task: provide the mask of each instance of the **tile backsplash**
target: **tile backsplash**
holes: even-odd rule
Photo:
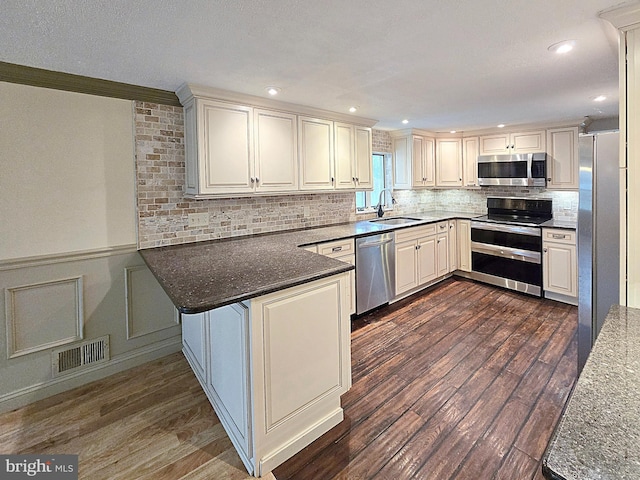
[[[136,173],[139,249],[300,228],[322,226],[370,218],[375,214],[355,215],[355,197],[353,193],[330,193],[249,197],[226,199],[190,200],[183,197],[183,187],[185,176],[184,143],[184,124],[182,108],[143,102],[135,102],[136,148]],[[554,192],[538,189],[489,187],[475,190],[426,190],[394,191],[397,202],[393,214],[403,214],[434,209],[482,214],[486,213],[486,196],[536,196],[553,199],[555,219],[577,220],[578,192]],[[377,153],[391,153],[392,143],[389,132],[374,129],[372,139],[373,151]],[[210,221],[208,227],[188,227],[189,213],[207,213]]]

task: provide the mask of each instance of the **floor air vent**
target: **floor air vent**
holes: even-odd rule
[[[103,363],[109,360],[109,335],[97,339],[83,342],[74,346],[56,350],[52,353],[53,371],[53,377],[76,371],[87,366],[99,363]]]

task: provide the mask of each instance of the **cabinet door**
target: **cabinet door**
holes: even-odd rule
[[[445,234],[438,234],[437,239],[437,243],[436,247],[437,251],[437,261],[438,267],[437,276],[440,277],[445,275],[449,273],[449,249],[448,236],[445,232]]]
[[[373,189],[372,161],[372,129],[368,127],[361,127],[355,126],[355,169],[357,189]]]
[[[395,249],[396,255],[396,268],[395,272],[396,284],[396,296],[415,287],[418,285],[418,276],[416,260],[416,253],[417,241],[407,241],[409,242],[396,243]]]
[[[347,124],[335,122],[334,127],[335,143],[334,147],[335,155],[335,184],[337,189],[354,189],[356,186],[355,161],[354,156],[355,152],[354,135],[354,126]]]
[[[297,132],[296,115],[272,111],[255,109],[254,114],[255,140],[255,178],[256,192],[294,191],[298,189]]]
[[[479,152],[479,141],[478,137],[463,138],[463,170],[464,186],[467,187],[478,186],[477,175],[477,159]]]
[[[253,192],[254,186],[252,182],[254,157],[253,150],[253,112],[251,107],[229,104],[207,100],[198,100],[198,118],[199,168],[200,194],[239,193]]]
[[[334,186],[333,159],[334,153],[333,122],[327,120],[304,117],[298,117],[298,131],[300,170],[301,179],[300,186],[302,190],[332,190]]]
[[[393,183],[395,189],[411,189],[413,185],[412,182],[412,160],[411,156],[412,150],[412,136],[393,138]]]
[[[578,178],[579,174],[578,155],[578,127],[573,128],[567,128],[551,129],[547,131],[547,166],[549,171],[547,173],[548,189],[578,189]]]
[[[461,139],[436,139],[436,185],[439,186],[453,187],[462,186],[462,143]]]
[[[436,185],[436,177],[435,173],[436,169],[435,150],[435,141],[431,138],[424,138],[424,145],[423,162],[422,175],[424,178],[423,186],[432,187]]]
[[[194,372],[203,385],[206,380],[208,371],[206,353],[207,349],[206,342],[205,324],[207,312],[196,314],[181,314],[183,352]]]
[[[543,289],[547,291],[569,296],[573,297],[577,297],[577,269],[576,246],[572,245],[551,243],[544,243],[543,248],[544,263],[543,266]]]
[[[230,436],[234,438],[234,443],[240,446],[246,456],[251,459],[250,422],[250,391],[249,387],[250,377],[250,342],[249,316],[248,309],[241,303],[230,305],[209,311],[207,324],[210,360],[206,386],[210,397],[214,398],[219,407],[216,411],[221,418]]]
[[[426,151],[425,146],[425,137],[413,135],[412,138],[412,152],[411,152],[413,187],[424,187],[427,180],[425,169],[424,170],[425,162],[425,155]]]
[[[458,248],[457,229],[456,220],[449,220],[448,241],[449,265],[448,269],[450,273],[454,271],[458,268]]]
[[[471,270],[471,243],[470,220],[457,220],[458,231],[459,251],[459,269],[463,271],[470,272]]]
[[[418,284],[421,285],[429,282],[437,278],[437,239],[435,235],[427,237],[424,237],[418,240],[418,253],[417,257],[419,278],[418,279]]]
[[[480,143],[480,155],[496,155],[509,153],[510,138],[508,133],[501,133],[503,134],[498,134],[479,137]]]
[[[545,151],[545,131],[530,131],[532,132],[512,133],[510,137],[510,145],[511,149],[510,153],[518,154],[521,153],[536,153]]]

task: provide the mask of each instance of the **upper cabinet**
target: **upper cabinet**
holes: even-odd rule
[[[185,195],[194,198],[245,196],[255,194],[292,193],[322,191],[333,191],[337,189],[372,189],[372,179],[372,120],[225,91],[185,84],[176,93],[184,106],[185,122],[185,162],[186,166]]]
[[[405,134],[393,138],[393,162],[394,184],[394,189],[405,189],[435,186],[435,143],[434,139],[422,135],[410,134]]]
[[[463,185],[466,187],[474,187],[478,186],[477,173],[477,158],[479,154],[479,137],[465,137],[463,140]]]
[[[462,143],[462,139],[436,139],[436,185],[440,187],[459,187],[463,185],[463,166]]]
[[[296,115],[262,109],[254,109],[255,150],[254,175],[253,180],[256,192],[272,192],[296,190],[298,185],[297,132]]]
[[[546,138],[544,130],[534,131],[509,133],[507,132],[496,134],[487,135],[479,137],[480,143],[480,155],[488,155],[511,154],[545,152],[545,142]]]
[[[333,189],[335,184],[334,165],[333,158],[334,154],[333,121],[306,117],[298,117],[298,125],[300,149],[299,153],[300,165],[300,187],[304,190],[326,190]]]
[[[371,128],[352,125],[334,121],[335,179],[335,188],[340,189],[373,189],[372,172],[372,133]]]
[[[210,100],[199,99],[185,107],[186,153],[187,160],[186,170],[185,193],[192,195],[209,195],[223,193],[251,193],[255,188],[253,133],[253,108]]]
[[[578,129],[577,126],[576,127],[547,129],[547,188],[552,189],[579,189]]]

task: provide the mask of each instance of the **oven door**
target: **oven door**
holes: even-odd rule
[[[471,234],[472,270],[472,278],[484,282],[538,296],[542,294],[541,229],[536,227],[526,227],[479,222],[472,222]]]

